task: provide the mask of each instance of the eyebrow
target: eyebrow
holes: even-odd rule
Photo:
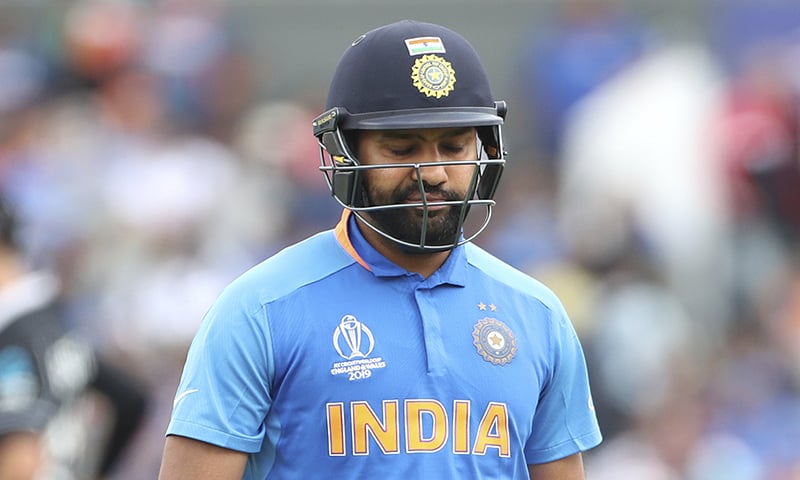
[[[423,140],[428,139],[419,133],[400,130],[392,130],[383,132],[379,137],[382,140],[408,140],[412,139]],[[458,128],[446,129],[440,134],[433,139],[436,140],[441,140],[441,139],[458,137],[466,134],[474,130],[473,127],[460,127]]]

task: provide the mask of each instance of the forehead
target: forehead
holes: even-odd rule
[[[362,140],[376,142],[396,140],[438,141],[464,137],[470,137],[475,135],[475,128],[471,127],[454,127],[452,128],[403,129],[395,130],[365,130],[361,131],[360,136]]]

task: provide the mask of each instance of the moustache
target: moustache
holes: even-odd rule
[[[422,190],[416,185],[399,188],[393,192],[392,197],[393,203],[404,203],[408,201],[418,202],[422,202],[420,197],[431,198],[435,198],[437,202],[442,201],[464,201],[464,195],[453,191],[444,189],[439,187],[427,184],[423,184]]]

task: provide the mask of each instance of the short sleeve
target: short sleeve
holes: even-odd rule
[[[579,339],[565,311],[560,308],[551,312],[551,361],[550,376],[541,392],[534,418],[532,435],[525,448],[526,460],[529,465],[550,462],[597,446],[602,439],[592,400],[585,358]]]
[[[250,301],[244,290],[229,286],[206,315],[189,349],[183,373],[175,396],[172,415],[167,434],[184,436],[238,451],[253,452],[260,450],[265,434],[265,420],[271,409],[270,383],[274,372],[270,335],[264,307],[258,301]]]

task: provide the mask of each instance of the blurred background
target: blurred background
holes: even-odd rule
[[[139,379],[148,395],[147,413],[109,480],[155,479],[172,400],[186,350],[205,310],[228,281],[282,247],[337,222],[339,211],[321,177],[310,120],[321,111],[332,70],[347,45],[364,31],[406,17],[453,27],[472,41],[486,65],[496,98],[510,102],[507,132],[510,157],[492,225],[476,242],[544,282],[563,298],[585,349],[605,443],[585,456],[589,480],[800,480],[800,9],[799,0],[549,0],[239,0],[61,1],[51,0],[1,0],[0,5],[0,190],[18,205],[24,225],[24,243],[30,264],[60,276],[70,328],[89,339],[103,358]],[[99,403],[87,420],[100,433],[110,414]]]

